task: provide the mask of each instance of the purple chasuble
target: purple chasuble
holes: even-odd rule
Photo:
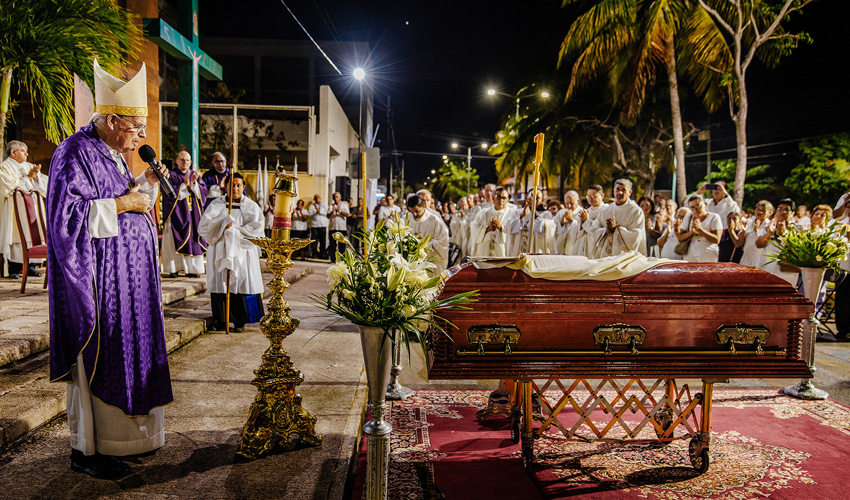
[[[230,169],[229,167],[225,169],[225,171],[220,173],[214,168],[207,170],[202,176],[199,183],[208,190],[213,186],[218,185],[222,182],[222,180],[230,175]],[[208,198],[205,203],[205,209],[213,199]]]
[[[50,381],[71,381],[70,371],[81,353],[92,395],[131,416],[147,415],[152,408],[164,405],[173,400],[165,341],[156,230],[148,213],[125,212],[118,215],[119,236],[91,239],[88,218],[92,200],[114,198],[127,194],[132,177],[131,172],[120,173],[112,159],[109,148],[98,136],[93,125],[89,124],[60,144],[51,160],[47,197],[47,229],[50,337]]]
[[[170,220],[175,243],[176,252],[181,255],[194,256],[203,255],[208,243],[198,234],[198,227],[206,200],[207,188],[198,181],[198,189],[202,198],[197,197],[193,190],[189,188],[189,196],[181,200],[174,200],[166,196],[161,197],[163,210],[164,220]],[[185,174],[177,170],[170,170],[169,179],[176,193],[180,193],[181,186],[185,185],[185,175],[191,175],[191,170]]]

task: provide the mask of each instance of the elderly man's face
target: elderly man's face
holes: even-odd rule
[[[9,154],[9,156],[19,163],[22,163],[26,161],[28,157],[28,150],[25,148],[19,149]]]
[[[146,117],[125,117],[117,115],[111,115],[107,119],[107,128],[109,128],[111,136],[107,142],[113,149],[120,153],[135,151],[140,143],[146,136]]]
[[[580,205],[579,200],[577,195],[575,196],[566,196],[564,200],[565,207],[571,211],[575,211]]]
[[[339,193],[335,193],[331,196],[333,196],[333,199],[334,203],[340,203],[341,201],[341,194]]]
[[[180,151],[182,152],[178,153],[176,161],[179,171],[183,173],[187,172],[191,166],[191,157],[188,152],[184,151]]]
[[[489,185],[485,187],[484,192],[485,199],[489,201],[493,199],[493,194],[494,196],[495,188],[491,185]]]
[[[211,162],[213,166],[217,172],[222,173],[226,170],[226,161],[223,155],[217,153],[213,155]]]
[[[430,193],[421,193],[423,194],[419,195],[422,200],[423,204],[425,208],[431,208],[432,206],[432,199]]]

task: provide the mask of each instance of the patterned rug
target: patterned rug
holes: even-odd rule
[[[667,444],[598,442],[594,443],[540,439],[534,443],[535,459],[532,474],[525,473],[520,458],[520,445],[511,442],[508,420],[496,419],[478,422],[474,413],[486,404],[489,392],[461,390],[419,390],[408,401],[392,403],[391,422],[393,426],[389,488],[390,499],[432,500],[513,499],[553,499],[577,497],[597,499],[632,498],[667,500],[704,499],[848,499],[846,476],[850,463],[850,408],[833,401],[803,401],[784,396],[775,390],[715,390],[712,415],[711,467],[701,476],[690,465],[687,440],[678,440]],[[351,497],[364,499],[365,441]],[[594,413],[592,421],[603,425],[608,419],[600,412],[598,422]]]

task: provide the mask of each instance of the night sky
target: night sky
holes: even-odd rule
[[[561,1],[512,2],[496,1],[372,1],[368,2],[288,0],[287,5],[316,40],[369,41],[373,53],[365,65],[376,90],[375,122],[385,122],[387,95],[392,99],[398,150],[404,151],[408,177],[420,180],[441,161],[440,157],[415,153],[449,153],[452,139],[466,144],[491,143],[503,115],[514,110],[514,102],[506,97],[486,96],[486,88],[494,87],[511,95],[531,81],[545,89],[547,82],[540,77],[554,72],[558,50],[577,9],[560,7]],[[797,140],[850,130],[847,119],[850,109],[850,42],[844,25],[849,9],[843,2],[823,0],[808,6],[793,26],[803,26],[815,42],[801,47],[772,71],[755,62],[748,73],[750,94],[749,145],[783,143],[750,150],[752,165],[768,163],[786,170],[799,163]],[[221,7],[201,2],[199,18],[202,35],[215,36],[296,39],[308,38],[279,0],[251,0],[250,9],[234,12],[230,2]],[[734,158],[735,141],[734,128],[725,105],[709,118],[697,99],[684,95],[684,117],[699,127],[712,123],[712,159]],[[687,152],[690,171],[705,171],[705,143],[692,142]],[[495,180],[491,159],[473,159],[484,180]],[[339,67],[351,67],[351,61],[335,61]],[[357,99],[353,91],[341,99]]]

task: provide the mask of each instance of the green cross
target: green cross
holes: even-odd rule
[[[209,80],[222,80],[222,66],[199,48],[198,41],[198,0],[180,0],[178,9],[179,31],[174,29],[160,18],[143,18],[143,28],[145,36],[155,44],[180,61],[178,68],[178,143],[188,147],[196,166],[199,161],[199,74]]]

